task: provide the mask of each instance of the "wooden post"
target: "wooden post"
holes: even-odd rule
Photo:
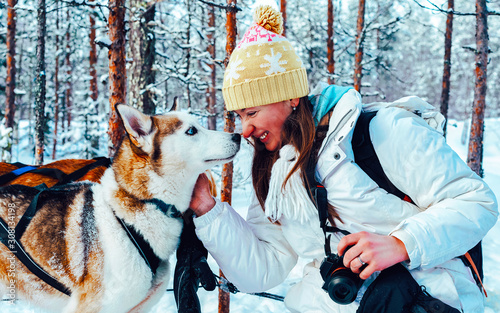
[[[467,163],[470,168],[481,177],[483,176],[482,162],[483,156],[483,143],[484,121],[485,102],[487,87],[487,74],[488,52],[488,44],[489,40],[488,36],[487,19],[488,14],[486,0],[476,0],[476,54],[475,58],[476,68],[475,70],[476,78],[472,116]]]
[[[227,18],[226,25],[227,36],[225,66],[227,66],[231,54],[236,46],[237,27],[236,26],[236,4],[237,0],[227,0],[228,9],[226,14]],[[232,195],[233,162],[224,164],[222,171],[222,180],[221,201],[231,203]],[[230,294],[220,289],[219,290],[219,313],[229,313],[230,301]],[[232,133],[235,128],[235,120],[234,113],[225,109],[224,114],[225,122],[224,131]],[[223,277],[223,273],[221,271],[219,276]]]

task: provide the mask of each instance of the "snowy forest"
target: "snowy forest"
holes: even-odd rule
[[[3,161],[19,160],[21,156],[39,154],[30,163],[65,158],[89,158],[111,154],[118,138],[114,138],[116,120],[115,103],[128,103],[148,113],[161,113],[169,110],[176,101],[178,106],[202,117],[209,129],[223,129],[224,105],[221,92],[223,73],[230,51],[229,34],[235,42],[250,23],[255,1],[166,0],[162,2],[134,0],[87,1],[83,0],[9,0],[0,4],[0,48],[2,52],[0,66],[0,97],[2,120],[1,139]],[[285,23],[285,34],[293,43],[306,66],[311,87],[321,81],[354,87],[362,93],[365,102],[394,100],[407,95],[417,95],[437,107],[449,118],[464,120],[471,118],[474,104],[478,98],[484,107],[479,115],[497,117],[500,111],[500,89],[495,87],[500,75],[498,50],[500,44],[498,35],[500,3],[495,1],[455,1],[319,0],[282,0],[275,4],[281,9]],[[233,34],[226,32],[227,15],[235,19]],[[478,23],[476,10],[483,10],[484,30]],[[28,141],[21,141],[20,134],[28,134]],[[483,47],[477,46],[477,40],[482,42]],[[478,89],[477,82],[485,85]]]
[[[500,80],[500,0],[283,0],[168,0],[160,1],[124,0],[7,0],[0,3],[0,153],[3,162],[21,162],[38,165],[65,158],[87,159],[101,156],[112,157],[124,133],[114,107],[119,103],[126,103],[148,114],[162,114],[176,107],[196,115],[208,129],[239,131],[232,114],[226,114],[221,90],[224,70],[232,50],[252,21],[253,9],[259,4],[272,4],[282,12],[285,26],[284,35],[290,40],[305,64],[311,89],[320,82],[353,87],[361,93],[364,102],[391,101],[410,95],[419,96],[437,108],[452,123],[463,125],[460,136],[461,144],[468,147],[466,153],[468,165],[482,177],[484,122],[486,118],[498,118],[500,114],[500,89],[496,85]],[[500,296],[498,284],[488,308],[500,309],[496,303]],[[487,242],[492,252],[494,248],[499,244]],[[211,298],[203,304],[216,302]]]

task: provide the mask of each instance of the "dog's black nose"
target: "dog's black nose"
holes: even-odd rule
[[[241,140],[241,135],[239,134],[233,134],[231,140],[232,138],[232,141],[238,144],[240,144]]]

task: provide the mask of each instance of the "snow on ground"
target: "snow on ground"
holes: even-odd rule
[[[500,312],[500,261],[500,221],[490,231],[483,241],[485,283],[488,293],[486,301],[486,313]],[[485,174],[484,179],[500,199],[500,119],[488,119],[486,122],[484,144],[485,144],[483,166]],[[251,186],[249,170],[251,152],[249,147],[244,147],[235,163],[235,188],[233,192],[233,206],[244,218],[246,215],[246,208],[251,192]],[[230,305],[230,312],[251,313],[287,312],[283,302],[246,294],[238,293],[231,296]],[[460,139],[464,123],[460,121],[450,121],[448,129],[448,144],[465,160],[467,156],[467,145],[462,145]],[[267,292],[274,294],[284,296],[289,288],[301,278],[303,266],[309,261],[301,259],[284,283]],[[200,288],[199,295],[203,313],[213,313],[218,311],[218,291],[207,292]],[[160,301],[153,309],[152,313],[173,313],[177,312],[172,292],[167,291]],[[34,313],[43,312],[23,303],[18,302],[17,304],[0,303],[0,312],[19,313]],[[218,267],[214,260],[209,257],[209,262],[214,273],[218,273]],[[176,262],[173,257],[172,262]]]

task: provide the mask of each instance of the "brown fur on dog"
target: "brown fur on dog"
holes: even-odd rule
[[[15,287],[20,297],[50,309],[58,310],[64,307],[64,312],[118,312],[147,311],[153,301],[157,300],[166,286],[169,268],[168,259],[177,246],[182,228],[182,220],[173,213],[187,210],[196,175],[213,164],[232,159],[239,149],[240,137],[193,128],[199,126],[185,114],[181,124],[177,115],[146,117],[135,109],[122,107],[128,122],[127,127],[128,136],[122,144],[112,166],[98,176],[96,181],[102,180],[102,184],[83,182],[49,188],[39,194],[38,210],[31,220],[20,240],[25,250],[40,267],[71,291],[69,298],[44,282],[28,270],[19,260],[15,260]],[[38,193],[36,189],[17,185],[0,188],[0,217],[12,227],[18,224],[25,211]],[[161,262],[156,270],[149,268],[140,255],[120,223],[131,225],[143,236]],[[4,293],[9,285],[11,262],[15,255],[5,245],[0,245],[0,278]],[[26,173],[10,183],[35,186],[45,182],[49,187],[57,183],[56,179],[36,174],[38,181]],[[74,165],[79,164],[83,167],[94,160],[63,160],[46,165],[45,168],[58,168],[67,174],[74,171]],[[191,153],[198,143],[214,138],[213,144]],[[201,137],[190,138],[199,132]],[[13,166],[6,166],[10,172]],[[165,210],[168,203],[173,205]],[[188,138],[190,145],[184,144]]]

